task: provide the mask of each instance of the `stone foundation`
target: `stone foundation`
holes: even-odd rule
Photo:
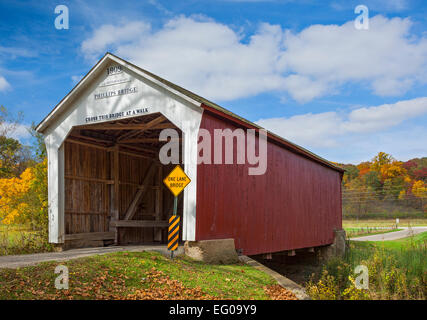
[[[327,260],[333,257],[344,257],[346,250],[346,235],[345,230],[341,229],[343,230],[335,230],[334,233],[334,241],[331,245],[327,246],[321,247],[319,251],[319,258],[322,260]]]
[[[218,239],[214,240],[190,241],[185,241],[184,250],[185,254],[193,259],[207,263],[214,264],[228,264],[235,263],[239,262],[238,256],[235,249],[234,239]]]

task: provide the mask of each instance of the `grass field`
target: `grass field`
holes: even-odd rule
[[[19,225],[5,225],[0,223],[0,235],[2,235],[8,239],[8,240],[11,244],[15,244],[20,241],[21,237],[27,235],[33,235],[37,233],[37,232],[29,230],[27,227]]]
[[[17,269],[0,269],[0,299],[264,299],[292,297],[290,292],[278,286],[273,278],[245,264],[219,265],[209,265],[186,258],[180,257],[171,260],[158,253],[150,252],[120,252],[110,254],[79,259],[59,263],[55,262],[44,263],[37,266],[28,267]],[[60,264],[66,265],[69,270],[69,290],[57,290],[54,285],[55,279],[58,275],[54,273],[55,267]]]
[[[401,230],[401,229],[396,228],[396,219],[368,219],[366,220],[343,220],[343,227],[346,232],[347,238],[386,233],[393,232]],[[398,227],[421,226],[427,226],[427,219],[399,219]],[[389,229],[381,230],[380,228],[391,228]]]
[[[394,219],[377,219],[357,220],[353,220],[343,219],[343,228],[350,228],[373,227],[393,227],[397,221]],[[427,219],[423,219],[399,219],[399,227],[418,226],[427,226]]]
[[[383,249],[388,249],[400,252],[401,251],[407,250],[424,244],[424,250],[427,243],[427,231],[422,233],[418,234],[411,237],[395,240],[389,241],[373,241],[359,242],[358,245],[371,247]],[[426,268],[427,266],[427,259],[426,262]]]
[[[394,232],[402,230],[403,229],[390,229],[392,230],[386,229],[381,230],[377,229],[374,229],[368,228],[368,230],[365,228],[347,228],[345,229],[347,238],[355,238],[370,235],[382,234]]]
[[[47,235],[42,232],[29,230],[27,227],[20,225],[5,225],[0,223],[0,256],[2,255],[23,254],[52,251],[54,247],[47,242]]]

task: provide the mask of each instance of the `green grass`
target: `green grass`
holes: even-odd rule
[[[356,228],[347,228],[345,229],[347,238],[354,238],[366,236],[371,235],[383,234],[388,233],[394,232],[402,230],[403,229],[393,229],[389,230],[385,229],[380,231],[370,231],[376,229],[369,229],[367,232],[366,229]]]
[[[367,219],[365,220],[361,219],[357,220],[353,219],[343,219],[343,229],[350,228],[383,227],[393,227],[397,221],[394,219]],[[414,226],[427,226],[427,219],[418,218],[414,219],[405,219],[401,218],[403,219],[399,219],[399,226],[403,227]]]
[[[263,287],[275,285],[274,279],[246,264],[218,265],[210,265],[195,261],[185,257],[179,257],[171,260],[156,252],[121,252],[61,262],[49,262],[34,266],[17,269],[0,269],[0,299],[126,299],[136,294],[137,298],[147,299],[192,298],[250,299],[269,299]],[[58,275],[54,273],[54,268],[60,264],[66,265],[69,270],[69,290],[57,290],[54,286],[55,279]]]
[[[28,227],[21,225],[5,225],[0,223],[0,255],[26,254],[30,253],[45,252],[51,251],[55,248],[47,242],[47,232],[35,231],[30,230]]]
[[[401,239],[396,240],[382,241],[366,241],[367,244],[373,246],[377,248],[390,249],[396,251],[407,250],[420,245],[427,243],[427,232],[422,232],[422,233],[409,237]]]
[[[11,245],[16,245],[20,240],[22,236],[34,235],[38,232],[29,230],[27,227],[19,225],[6,225],[0,224],[0,234],[7,238]]]
[[[408,238],[390,241],[350,241],[346,256],[342,259],[332,259],[323,265],[323,272],[307,284],[307,290],[313,299],[416,299],[425,300],[427,296],[427,232],[425,232]],[[364,265],[368,268],[369,276],[369,290],[356,289],[353,282],[356,277],[354,270],[357,265]]]

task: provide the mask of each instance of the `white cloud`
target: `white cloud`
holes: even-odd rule
[[[321,81],[314,81],[308,77],[296,74],[285,77],[284,82],[284,87],[294,99],[300,102],[305,102],[321,96],[325,94],[328,90],[328,84]]]
[[[82,43],[81,49],[86,58],[93,59],[108,50],[112,50],[120,56],[167,79],[214,100],[232,100],[271,91],[286,93],[299,102],[306,102],[319,97],[339,92],[343,85],[350,83],[357,83],[371,88],[374,93],[382,96],[403,94],[415,84],[426,82],[425,75],[427,71],[427,38],[418,38],[410,32],[412,23],[410,19],[395,18],[391,19],[380,16],[370,18],[370,30],[356,30],[352,20],[342,25],[312,25],[299,32],[284,30],[279,26],[263,23],[249,38],[227,26],[204,17],[187,17],[181,16],[170,20],[155,32],[147,22],[135,21],[117,25],[104,25],[95,30],[90,38]]]
[[[345,163],[353,163],[355,164],[372,159],[379,151],[383,151],[392,155],[397,159],[404,161],[417,157],[425,157],[427,151],[425,141],[427,134],[427,128],[419,126],[405,126],[402,128],[393,128],[393,130],[388,130],[368,135],[346,135],[339,138],[339,146],[332,148],[314,148],[311,150],[330,160]]]
[[[18,57],[33,57],[38,56],[33,47],[31,50],[30,50],[26,48],[16,47],[8,47],[0,46],[0,55],[5,55],[10,59],[14,59]]]
[[[400,101],[396,103],[377,106],[357,108],[347,113],[341,113],[333,111],[315,114],[311,113],[293,116],[288,118],[280,118],[260,119],[256,123],[265,128],[298,144],[311,148],[335,148],[342,145],[342,141],[346,139],[353,139],[360,140],[370,139],[374,136],[373,133],[379,133],[396,126],[402,123],[406,120],[427,114],[427,97],[416,98],[416,99]]]
[[[313,25],[296,34],[288,31],[285,42],[286,48],[281,60],[288,70],[305,77],[311,78],[317,85],[321,84],[326,87],[339,88],[341,84],[352,82],[366,83],[371,86],[375,94],[382,95],[398,95],[406,92],[414,81],[420,80],[427,71],[427,38],[417,39],[410,33],[411,22],[408,18],[404,19],[398,18],[388,19],[381,16],[371,17],[369,30],[356,30],[352,20],[341,26],[333,25]],[[300,93],[298,89],[290,91],[295,95]]]
[[[283,32],[280,27],[262,23],[255,34],[251,36],[248,43],[243,43],[241,34],[224,25],[204,17],[194,17],[189,18],[179,17],[168,21],[160,30],[153,32],[148,25],[144,25],[144,30],[133,37],[132,41],[128,41],[120,37],[110,37],[109,34],[118,35],[122,34],[123,26],[116,27],[117,33],[112,26],[103,26],[95,32],[93,36],[82,44],[82,51],[86,56],[104,52],[109,42],[118,44],[115,52],[120,56],[131,61],[144,68],[211,99],[220,100],[231,100],[273,90],[279,90],[284,87],[284,79],[277,68],[277,57],[281,54],[280,49],[283,38]]]
[[[109,24],[103,25],[98,29],[94,33],[90,38],[82,42],[81,49],[85,54],[86,58],[93,59],[108,46],[116,44],[120,44],[123,45],[127,43],[135,40],[144,35],[144,33],[151,27],[147,24],[142,22],[135,21],[120,25],[113,25]]]
[[[71,75],[71,79],[73,83],[73,84],[77,84],[83,77],[82,75],[73,75],[72,77]]]
[[[5,91],[11,88],[10,84],[8,82],[4,77],[0,76],[0,91]]]
[[[27,139],[31,137],[31,135],[29,131],[30,129],[30,125],[22,124],[13,124],[6,122],[1,124],[0,125],[0,133],[5,134],[9,137],[19,140],[23,140]]]
[[[361,132],[365,133],[379,131],[399,124],[408,119],[416,117],[427,113],[427,97],[423,97],[410,100],[400,101],[393,104],[385,104],[380,106],[364,108],[360,108],[352,111],[348,116],[348,120],[343,123],[343,130],[350,132]]]

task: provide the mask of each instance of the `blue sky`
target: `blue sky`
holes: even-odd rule
[[[16,1],[2,0],[0,4],[0,103],[15,112],[22,111],[25,117],[24,123],[38,122],[55,106],[107,50],[203,96],[332,161],[355,163],[370,159],[379,151],[386,151],[401,160],[427,155],[427,4],[422,0],[322,1],[259,1],[255,0],[191,1]],[[361,3],[369,8],[369,30],[356,30],[354,8]],[[56,5],[69,7],[69,30],[57,30],[54,25]],[[22,141],[26,141],[25,129],[14,132]]]

